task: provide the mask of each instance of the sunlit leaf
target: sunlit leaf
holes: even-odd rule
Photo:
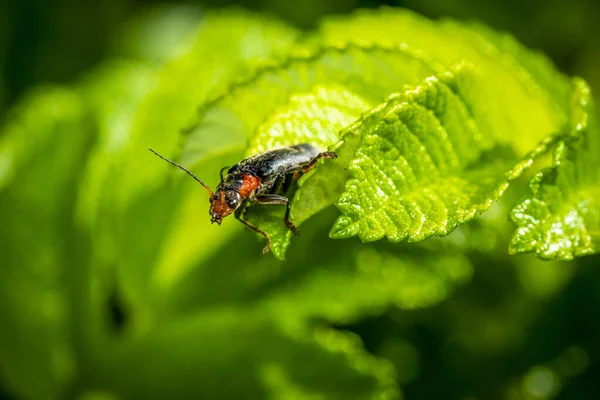
[[[576,257],[600,252],[600,204],[598,200],[600,196],[600,168],[596,168],[600,160],[600,131],[590,90],[586,83],[577,79],[573,85],[572,107],[569,137],[559,144],[555,151],[553,167],[542,171],[531,180],[530,186],[532,194],[516,206],[511,213],[511,219],[519,226],[512,239],[509,250],[513,253],[535,252],[537,256],[546,259],[570,260]]]
[[[423,54],[413,52],[404,46],[363,46],[359,44],[319,47],[314,49],[297,48],[283,61],[261,67],[249,77],[233,84],[223,93],[201,106],[199,123],[190,130],[181,158],[191,164],[200,159],[202,152],[198,153],[200,144],[212,139],[212,147],[222,151],[230,150],[232,141],[242,143],[248,154],[264,149],[270,144],[285,145],[297,143],[299,139],[325,143],[325,138],[334,139],[336,132],[321,132],[318,125],[314,125],[313,121],[323,119],[324,113],[323,106],[342,114],[347,107],[355,108],[359,105],[377,104],[391,92],[405,84],[427,76],[436,70],[436,64]],[[265,135],[276,121],[287,120],[286,113],[293,121],[293,125],[283,133],[280,129],[276,142],[270,135]],[[297,138],[295,132],[298,128],[305,133]],[[344,96],[350,100],[348,105],[343,103]],[[260,107],[250,107],[249,104],[260,104]],[[338,128],[335,124],[324,128]],[[251,142],[253,147],[246,148]]]
[[[292,56],[278,64],[260,69],[253,76],[230,87],[225,94],[216,98],[203,107],[200,121],[187,140],[182,159],[194,162],[189,154],[201,143],[210,142],[223,152],[230,152],[231,143],[248,143],[247,155],[272,147],[307,142],[318,144],[324,148],[337,142],[339,131],[388,95],[393,88],[400,88],[402,84],[414,81],[433,73],[438,65],[423,54],[414,52],[404,46],[365,46],[353,44],[348,46],[323,47],[304,51]],[[281,222],[282,214],[271,211],[262,211],[262,216],[248,217],[273,237],[273,254],[282,259],[289,242],[289,235]],[[245,104],[261,104],[261,108],[247,108]],[[313,197],[304,196],[309,202],[321,201]],[[332,175],[333,180],[340,178]]]
[[[338,140],[338,132],[359,118],[364,110],[372,108],[366,101],[342,88],[336,88],[328,89],[317,87],[316,93],[292,96],[288,108],[279,111],[274,118],[261,125],[248,153],[254,154],[283,145],[310,142],[318,145],[324,150]],[[253,207],[245,214],[248,220],[258,225],[273,237],[271,250],[276,257],[283,259],[290,240],[291,233],[283,223],[283,207]],[[314,214],[319,202],[327,202],[330,196],[321,194],[307,196],[310,200],[309,204],[304,203]],[[329,179],[319,185],[322,190],[333,189],[336,197],[335,185],[340,181],[334,174],[328,174]],[[298,206],[299,202],[296,198],[294,202],[295,208],[292,217],[297,225],[304,222],[307,218]],[[331,164],[335,160],[329,160],[319,163],[319,169],[326,168],[331,169]],[[339,159],[334,165],[343,165],[344,160]],[[332,204],[330,199],[326,206]]]
[[[524,48],[508,35],[501,35],[477,24],[460,23],[449,19],[432,21],[409,10],[389,8],[375,10],[359,10],[349,17],[339,16],[324,19],[315,40],[328,43],[345,43],[357,41],[387,45],[402,43],[439,61],[448,67],[457,62],[466,61],[474,65],[490,78],[481,89],[493,94],[491,102],[512,106],[508,117],[500,117],[503,110],[490,106],[486,111],[502,136],[495,138],[510,144],[522,154],[526,153],[545,136],[566,122],[565,97],[568,92],[568,80],[558,72],[545,57]]]
[[[389,94],[399,92],[403,84],[416,84],[426,76],[440,73],[442,65],[449,66],[462,58],[474,65],[481,76],[480,84],[463,87],[462,96],[470,99],[471,117],[477,121],[477,132],[489,141],[524,159],[545,148],[544,141],[560,130],[566,119],[565,100],[567,81],[550,64],[545,57],[528,51],[507,35],[500,35],[482,26],[462,24],[451,21],[432,22],[408,11],[386,9],[378,11],[361,11],[350,17],[336,17],[325,20],[318,32],[310,37],[307,46],[280,63],[260,69],[251,77],[234,84],[222,95],[216,97],[202,107],[200,121],[187,138],[182,158],[194,164],[203,153],[192,155],[188,149],[197,149],[200,143],[210,143],[225,152],[231,152],[231,143],[244,143],[247,156],[278,146],[310,141],[325,147],[336,143],[335,138],[346,135],[344,141],[337,144],[338,152],[346,162],[353,159],[354,147],[349,145],[352,140],[343,129],[358,111],[365,112]],[[292,204],[292,214],[297,225],[324,208],[330,206],[339,196],[348,177],[344,164],[340,160],[322,163],[312,175],[301,182]],[[280,222],[283,210],[259,211],[253,208],[248,217],[272,237],[274,254],[280,258],[284,257],[291,235]],[[364,99],[366,103],[355,108],[356,112],[348,114],[335,99],[341,97],[335,92]],[[476,150],[455,155],[454,162],[469,163],[480,154]],[[445,234],[458,224],[450,221],[447,227],[431,230],[437,234]],[[322,124],[323,115],[331,115],[336,124]],[[506,171],[517,163],[515,159],[501,168]],[[257,109],[246,104],[261,104]],[[466,138],[470,133],[458,136]]]
[[[521,160],[511,149],[490,148],[489,133],[478,131],[483,114],[477,111],[477,97],[464,88],[477,86],[476,76],[463,66],[458,66],[456,70],[436,78],[430,78],[414,89],[407,88],[405,92],[391,98],[382,109],[359,123],[356,129],[361,138],[349,167],[352,178],[346,184],[345,192],[335,204],[344,215],[340,217],[332,229],[331,235],[337,239],[357,235],[364,241],[377,240],[385,236],[392,241],[418,241],[434,235],[444,236],[460,224],[471,219],[478,213],[485,211],[505,190],[509,181],[519,176],[534,156],[545,150],[547,142]]]
[[[525,339],[544,301],[550,301],[577,276],[556,262],[535,281],[537,264],[518,257],[519,272],[507,273],[508,209],[527,187],[517,180],[539,155],[555,150],[554,164],[531,180],[532,194],[514,208],[511,217],[520,226],[511,244],[511,252],[533,251],[542,258],[568,259],[597,252],[600,224],[597,200],[599,134],[591,96],[584,82],[576,81],[573,100],[569,82],[544,56],[521,46],[515,39],[478,24],[448,20],[432,21],[408,11],[385,9],[325,18],[316,30],[301,33],[281,21],[241,10],[201,13],[194,7],[165,6],[135,22],[122,41],[120,55],[135,59],[106,62],[75,82],[72,89],[46,87],[20,101],[0,130],[0,264],[0,375],[11,395],[31,399],[223,398],[292,399],[387,399],[402,396],[397,382],[422,385],[419,373],[429,374],[427,351],[443,363],[468,369],[473,382],[479,382],[479,372],[469,364],[470,352],[495,356],[536,340]],[[148,147],[183,164],[214,188],[221,168],[250,155],[286,145],[307,142],[337,152],[338,159],[323,159],[291,189],[292,219],[302,232],[294,239],[283,223],[283,207],[251,205],[246,216],[271,235],[273,256],[261,257],[257,235],[230,217],[220,226],[209,224],[207,192],[186,174],[149,153]],[[453,397],[489,397],[468,385]],[[481,288],[503,294],[495,297],[474,293]]]

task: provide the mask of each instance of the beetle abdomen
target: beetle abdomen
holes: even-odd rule
[[[235,166],[230,169],[228,173],[244,172],[254,175],[262,179],[276,175],[279,176],[295,171],[301,170],[301,166],[309,162],[320,153],[320,149],[314,145],[310,144],[300,144],[298,145],[284,147],[268,151],[248,158],[241,161]]]

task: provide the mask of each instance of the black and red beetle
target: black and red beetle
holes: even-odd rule
[[[286,227],[295,235],[299,234],[297,227],[289,220],[291,207],[288,199],[285,195],[293,182],[303,174],[312,169],[321,158],[336,158],[336,153],[331,151],[322,152],[315,146],[311,144],[299,144],[268,151],[245,159],[228,169],[227,175],[223,176],[226,166],[221,171],[221,180],[214,193],[205,183],[184,167],[162,156],[150,148],[149,150],[159,157],[183,170],[201,184],[209,193],[211,202],[209,213],[211,217],[211,222],[221,224],[222,219],[233,213],[237,219],[250,228],[265,237],[266,245],[263,250],[264,255],[270,250],[270,238],[265,232],[244,219],[244,211],[249,203],[286,205],[284,220]]]

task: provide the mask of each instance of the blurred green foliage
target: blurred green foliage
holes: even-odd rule
[[[600,275],[597,255],[568,263],[506,254],[515,226],[506,219],[514,205],[531,198],[536,208],[513,209],[513,221],[531,227],[512,250],[543,253],[544,232],[551,232],[583,201],[596,199],[598,154],[590,99],[581,109],[571,107],[588,92],[557,72],[543,58],[481,26],[450,22],[438,25],[408,14],[405,23],[335,18],[307,34],[275,18],[234,10],[208,13],[195,6],[160,6],[130,20],[135,3],[109,1],[84,10],[66,1],[49,15],[28,11],[16,2],[6,5],[0,47],[9,58],[3,67],[5,101],[14,102],[0,131],[0,363],[0,396],[17,399],[246,398],[404,398],[508,399],[593,398],[600,369]],[[474,175],[453,163],[457,179],[471,179],[468,186],[504,184],[500,176],[536,150],[537,143],[552,131],[562,131],[554,165],[546,158],[535,159],[534,172],[551,165],[526,186],[532,174],[519,167],[515,183],[487,192],[475,201],[488,211],[442,238],[431,238],[418,244],[326,239],[340,212],[331,205],[344,189],[348,174],[371,170],[366,158],[390,165],[382,150],[364,145],[388,134],[376,118],[353,126],[362,135],[345,137],[337,163],[323,164],[303,180],[294,198],[294,214],[302,223],[302,235],[290,243],[281,227],[279,211],[256,211],[251,218],[270,228],[286,262],[260,255],[260,243],[231,220],[218,229],[208,224],[206,194],[190,180],[147,152],[148,145],[167,155],[176,154],[214,188],[219,169],[249,154],[292,141],[316,140],[324,146],[334,144],[338,133],[393,92],[402,94],[402,84],[420,85],[421,79],[453,68],[460,54],[497,80],[451,83],[463,91],[456,97],[426,96],[428,101],[444,101],[443,127],[458,138],[468,138],[474,122],[488,137],[480,143],[482,151],[506,142],[511,151],[496,151],[483,172],[480,154],[467,163]],[[406,4],[424,13],[474,17],[517,34],[526,44],[545,48],[569,73],[582,73],[596,88],[600,80],[592,44],[600,33],[592,17],[600,12],[594,2],[532,2],[496,5],[460,0]],[[314,49],[361,36],[379,43],[401,39],[434,59],[425,67],[411,65],[412,55],[357,49],[331,56]],[[351,10],[358,2],[308,2],[296,11],[272,0],[246,5],[280,14],[300,27],[315,27],[321,15]],[[31,15],[49,25],[32,29],[29,47],[6,34],[24,29],[19,17],[35,26]],[[597,206],[579,207],[588,236],[597,237]],[[73,36],[67,21],[96,33],[70,45],[64,36]],[[368,193],[347,203],[374,198],[371,176],[354,184]],[[353,157],[348,145],[370,155],[358,160],[348,172],[342,167]],[[469,120],[447,105],[463,101],[476,118]],[[565,254],[596,252],[596,242],[574,241],[567,244],[586,251]],[[65,85],[41,85],[22,94],[25,87],[47,79],[70,82]],[[482,42],[499,50],[488,54],[472,46],[476,34]],[[105,56],[107,60],[73,80],[71,75]],[[290,48],[303,41],[291,58],[311,60],[290,69]],[[429,127],[417,111],[402,121]],[[41,33],[51,30],[55,51],[42,44]],[[94,13],[94,7],[104,10],[91,26],[83,16]],[[561,230],[560,244],[582,233]],[[456,181],[434,183],[452,193]],[[72,60],[58,55],[71,52],[87,49]],[[430,212],[425,219],[434,223],[442,218]],[[541,88],[531,94],[527,78]],[[198,125],[197,110],[204,103],[203,117]],[[473,217],[463,217],[442,234]],[[306,128],[309,121],[320,121],[317,129]],[[472,153],[456,153],[461,163]],[[515,64],[497,66],[510,56]],[[182,142],[181,129],[192,128]]]

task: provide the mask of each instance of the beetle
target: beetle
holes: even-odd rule
[[[164,157],[150,148],[149,150],[162,159],[184,171],[202,185],[209,193],[211,223],[221,224],[222,219],[233,213],[236,219],[265,238],[266,244],[261,253],[267,254],[270,249],[270,238],[267,233],[252,224],[244,218],[244,213],[248,205],[254,203],[261,204],[286,205],[286,210],[284,216],[284,225],[295,235],[300,234],[297,228],[290,220],[290,201],[285,195],[293,182],[316,166],[317,162],[323,158],[332,159],[338,157],[334,151],[321,151],[316,145],[306,143],[278,148],[258,154],[242,160],[232,167],[223,167],[220,172],[220,182],[214,192],[201,180],[188,170],[175,162]],[[225,169],[228,173],[223,176]]]

